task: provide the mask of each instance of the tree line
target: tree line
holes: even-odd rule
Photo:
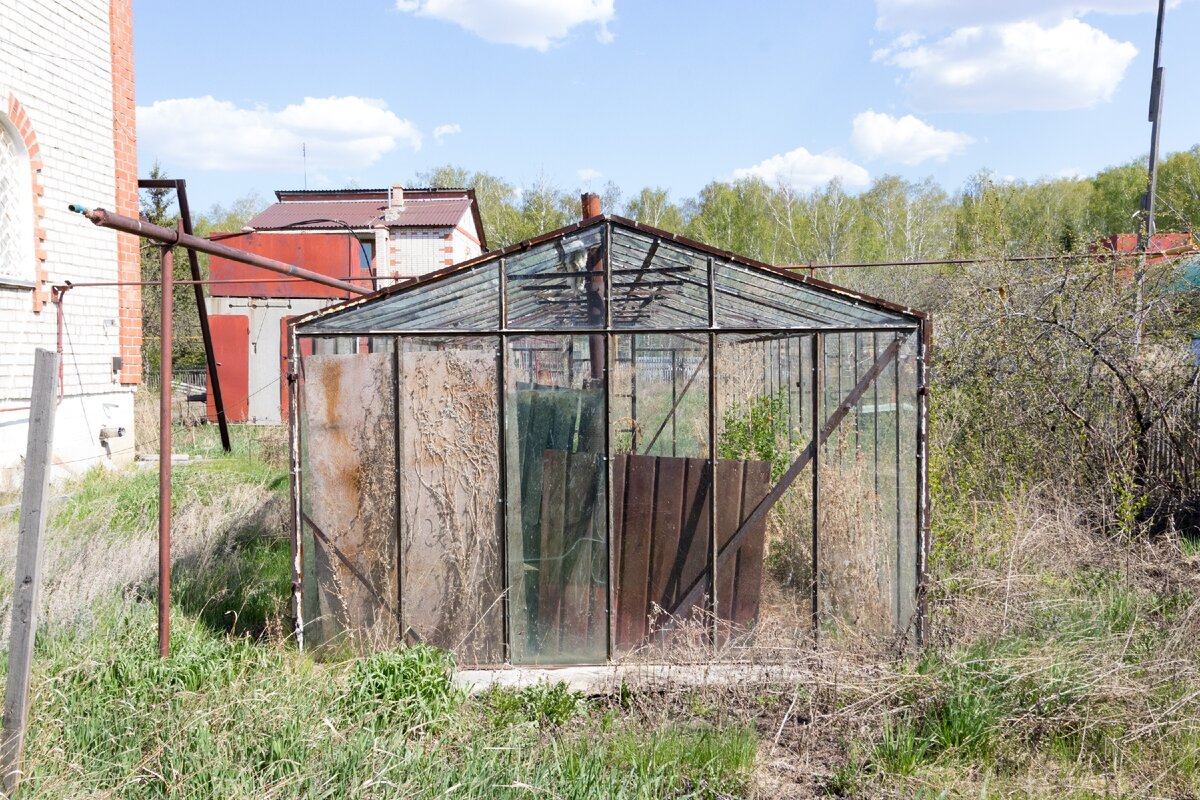
[[[611,181],[600,191],[604,210],[772,264],[924,260],[945,257],[982,257],[1070,252],[1085,248],[1099,236],[1137,232],[1139,204],[1147,183],[1145,159],[1136,159],[1087,177],[1004,180],[983,169],[952,193],[931,179],[914,181],[893,175],[880,175],[861,193],[851,194],[836,180],[808,193],[753,178],[708,183],[695,197],[677,200],[663,187],[645,187],[628,197]],[[521,189],[499,176],[449,165],[416,174],[416,185],[439,187],[473,187],[476,191],[489,244],[499,248],[576,221],[579,215],[578,192],[565,191],[542,177]],[[1170,155],[1161,162],[1157,196],[1159,230],[1194,231],[1200,224],[1200,144]]]

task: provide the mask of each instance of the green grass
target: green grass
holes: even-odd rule
[[[284,631],[291,588],[291,564],[290,543],[274,536],[248,540],[198,569],[178,568],[172,573],[172,600],[181,610],[195,618],[215,633],[248,634],[258,638],[270,633],[280,633]]]
[[[528,798],[723,797],[747,790],[758,744],[754,730],[741,726],[718,727],[626,719],[551,685],[519,693],[521,713],[514,715],[491,695],[471,700],[450,684],[452,663],[446,653],[422,646],[321,666],[286,646],[214,634],[207,625],[184,613],[174,617],[170,659],[157,658],[153,607],[142,602],[101,615],[90,631],[56,631],[40,638],[27,759],[26,797],[73,798],[102,793],[113,798],[408,797]]]
[[[113,472],[97,466],[78,479],[65,484],[62,491],[66,498],[55,510],[51,525],[53,529],[72,533],[94,535],[99,532],[134,534],[153,530],[157,524],[158,504],[158,471],[154,468]],[[273,492],[286,487],[286,472],[236,453],[193,464],[181,463],[173,466],[171,483],[173,508],[176,515],[188,504],[218,505],[232,486],[262,487]]]

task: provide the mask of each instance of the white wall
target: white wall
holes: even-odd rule
[[[112,208],[116,195],[114,154],[109,5],[101,0],[0,0],[0,114],[12,92],[31,118],[44,166],[42,172],[46,262],[50,283],[117,280],[116,233],[98,228],[66,208],[71,203]],[[65,399],[57,416],[55,454],[61,472],[78,472],[108,456],[98,437],[101,425],[125,426],[128,436],[116,446],[118,460],[131,457],[133,420],[132,388],[120,386],[112,369],[112,358],[119,354],[117,288],[80,288],[67,293],[65,305],[64,374]],[[12,489],[25,453],[27,410],[35,347],[56,349],[57,332],[55,308],[48,302],[40,313],[33,313],[30,290],[0,287],[0,409],[18,409],[0,412],[0,489]]]

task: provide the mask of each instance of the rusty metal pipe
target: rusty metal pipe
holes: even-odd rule
[[[191,235],[98,208],[89,210],[73,203],[69,209],[81,214],[98,226],[131,234],[167,245],[177,245],[289,276],[296,277],[359,295],[369,294],[371,290],[357,285],[333,278],[283,262],[253,254]]]
[[[166,658],[169,654],[170,610],[170,575],[172,400],[171,379],[172,367],[173,251],[169,245],[162,249],[161,265],[160,340],[160,436],[159,459],[159,551],[158,635],[160,656]]]
[[[598,327],[604,325],[606,303],[604,273],[608,257],[599,247],[588,253],[588,260],[586,271],[594,275],[587,280],[587,305],[589,324]],[[604,379],[606,359],[604,352],[605,338],[603,334],[596,334],[589,337],[589,356],[591,380],[597,385]],[[593,193],[586,193],[581,196],[581,216],[583,221],[601,214],[601,205],[599,196]]]

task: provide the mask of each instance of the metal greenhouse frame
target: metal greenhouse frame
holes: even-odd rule
[[[360,649],[423,641],[454,649],[461,664],[597,664],[644,654],[662,659],[677,646],[705,658],[738,659],[783,630],[798,639],[860,631],[919,644],[925,634],[924,588],[928,547],[927,358],[932,326],[926,314],[798,275],[619,217],[596,217],[426,276],[288,322],[295,629],[305,647],[343,642]]]

